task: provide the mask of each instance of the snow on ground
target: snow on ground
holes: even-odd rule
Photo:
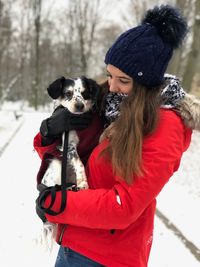
[[[16,120],[14,112],[1,111],[0,114],[0,148],[3,148],[6,143],[9,139],[9,137],[11,137],[14,132],[15,129],[16,131],[19,125],[19,121],[17,120]],[[12,128],[11,126],[12,124]]]
[[[183,156],[179,170],[174,175],[169,182],[164,188],[157,200],[158,200],[157,206],[172,222],[177,224],[180,230],[184,233],[187,238],[191,241],[200,249],[200,216],[199,212],[200,208],[200,148],[200,132],[194,132],[192,138],[192,142],[189,148]]]
[[[193,257],[188,249],[186,249],[184,244],[176,237],[172,231],[168,230],[164,224],[156,217],[155,218],[155,222],[154,239],[152,249],[150,256],[149,263],[148,267],[200,267],[200,263]]]
[[[32,266],[45,267],[53,267],[58,247],[56,244],[52,254],[45,251],[41,246],[36,243],[42,224],[35,214],[35,200],[37,193],[35,186],[36,176],[40,163],[38,156],[33,150],[32,141],[39,128],[41,120],[47,117],[49,113],[27,111],[16,122],[13,118],[13,111],[0,111],[0,149],[5,143],[6,135],[8,139],[21,123],[23,124],[13,140],[0,157],[1,183],[1,188],[0,201],[1,205],[0,250],[0,266],[5,267],[19,266],[22,267]],[[158,209],[173,222],[184,234],[187,238],[200,248],[200,217],[198,213],[200,204],[200,169],[199,165],[200,153],[200,133],[195,132],[193,136],[192,144],[184,156],[179,170],[165,187],[158,198]],[[177,266],[186,267],[198,267],[200,264],[196,259],[184,245],[177,236],[162,223],[158,217],[155,221],[154,239],[150,258],[149,267],[173,267]]]
[[[22,267],[41,266],[52,266],[55,258],[55,253],[51,255],[47,253],[36,244],[37,239],[39,235],[42,224],[35,214],[35,204],[34,202],[37,196],[36,185],[36,176],[40,162],[39,158],[33,150],[33,146],[32,144],[34,135],[37,133],[41,120],[45,118],[45,114],[35,113],[24,113],[23,117],[24,123],[19,132],[4,152],[0,159],[1,181],[2,190],[0,196],[1,209],[0,246],[0,266],[5,267],[18,266]]]

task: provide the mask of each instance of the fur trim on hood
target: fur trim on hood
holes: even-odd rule
[[[181,82],[180,81],[176,76],[169,74],[166,73],[164,77],[165,77],[165,81],[163,89],[161,91],[161,96],[162,102],[161,107],[168,109],[172,109],[178,113],[182,118],[185,124],[190,128],[194,130],[200,131],[200,99],[199,99],[195,96],[191,94],[186,93],[181,86]]]
[[[177,112],[182,118],[184,122],[189,128],[200,131],[200,99],[199,99],[195,96],[191,94],[186,93],[181,86],[180,80],[175,76],[169,74],[165,74],[165,85],[161,92],[162,101],[162,105],[160,105],[164,108],[170,108]]]
[[[175,111],[178,112],[184,121],[184,122],[189,128],[200,131],[200,99],[191,94],[186,93],[184,98],[180,101],[178,105],[176,106]]]

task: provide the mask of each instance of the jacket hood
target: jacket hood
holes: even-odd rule
[[[199,99],[195,96],[191,94],[186,93],[185,96],[176,107],[175,110],[176,111],[178,112],[184,121],[184,122],[189,128],[200,131],[200,99]]]
[[[165,74],[165,85],[161,92],[162,102],[162,107],[165,108],[170,108],[177,112],[182,118],[186,126],[194,130],[196,130],[200,131],[200,99],[194,95],[185,92],[181,86],[180,80],[175,76],[169,74]]]

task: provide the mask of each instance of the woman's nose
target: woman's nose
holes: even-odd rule
[[[109,82],[109,91],[115,93],[119,92],[120,91],[118,87],[117,82],[113,79],[112,78]]]

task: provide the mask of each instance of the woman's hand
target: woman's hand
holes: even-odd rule
[[[59,138],[63,132],[73,130],[80,130],[88,127],[89,124],[92,118],[92,113],[90,112],[85,113],[80,115],[74,114],[70,112],[65,108],[61,106],[57,107],[59,108],[56,108],[51,117],[48,118],[42,121],[40,128],[40,132],[42,136],[42,137]]]

